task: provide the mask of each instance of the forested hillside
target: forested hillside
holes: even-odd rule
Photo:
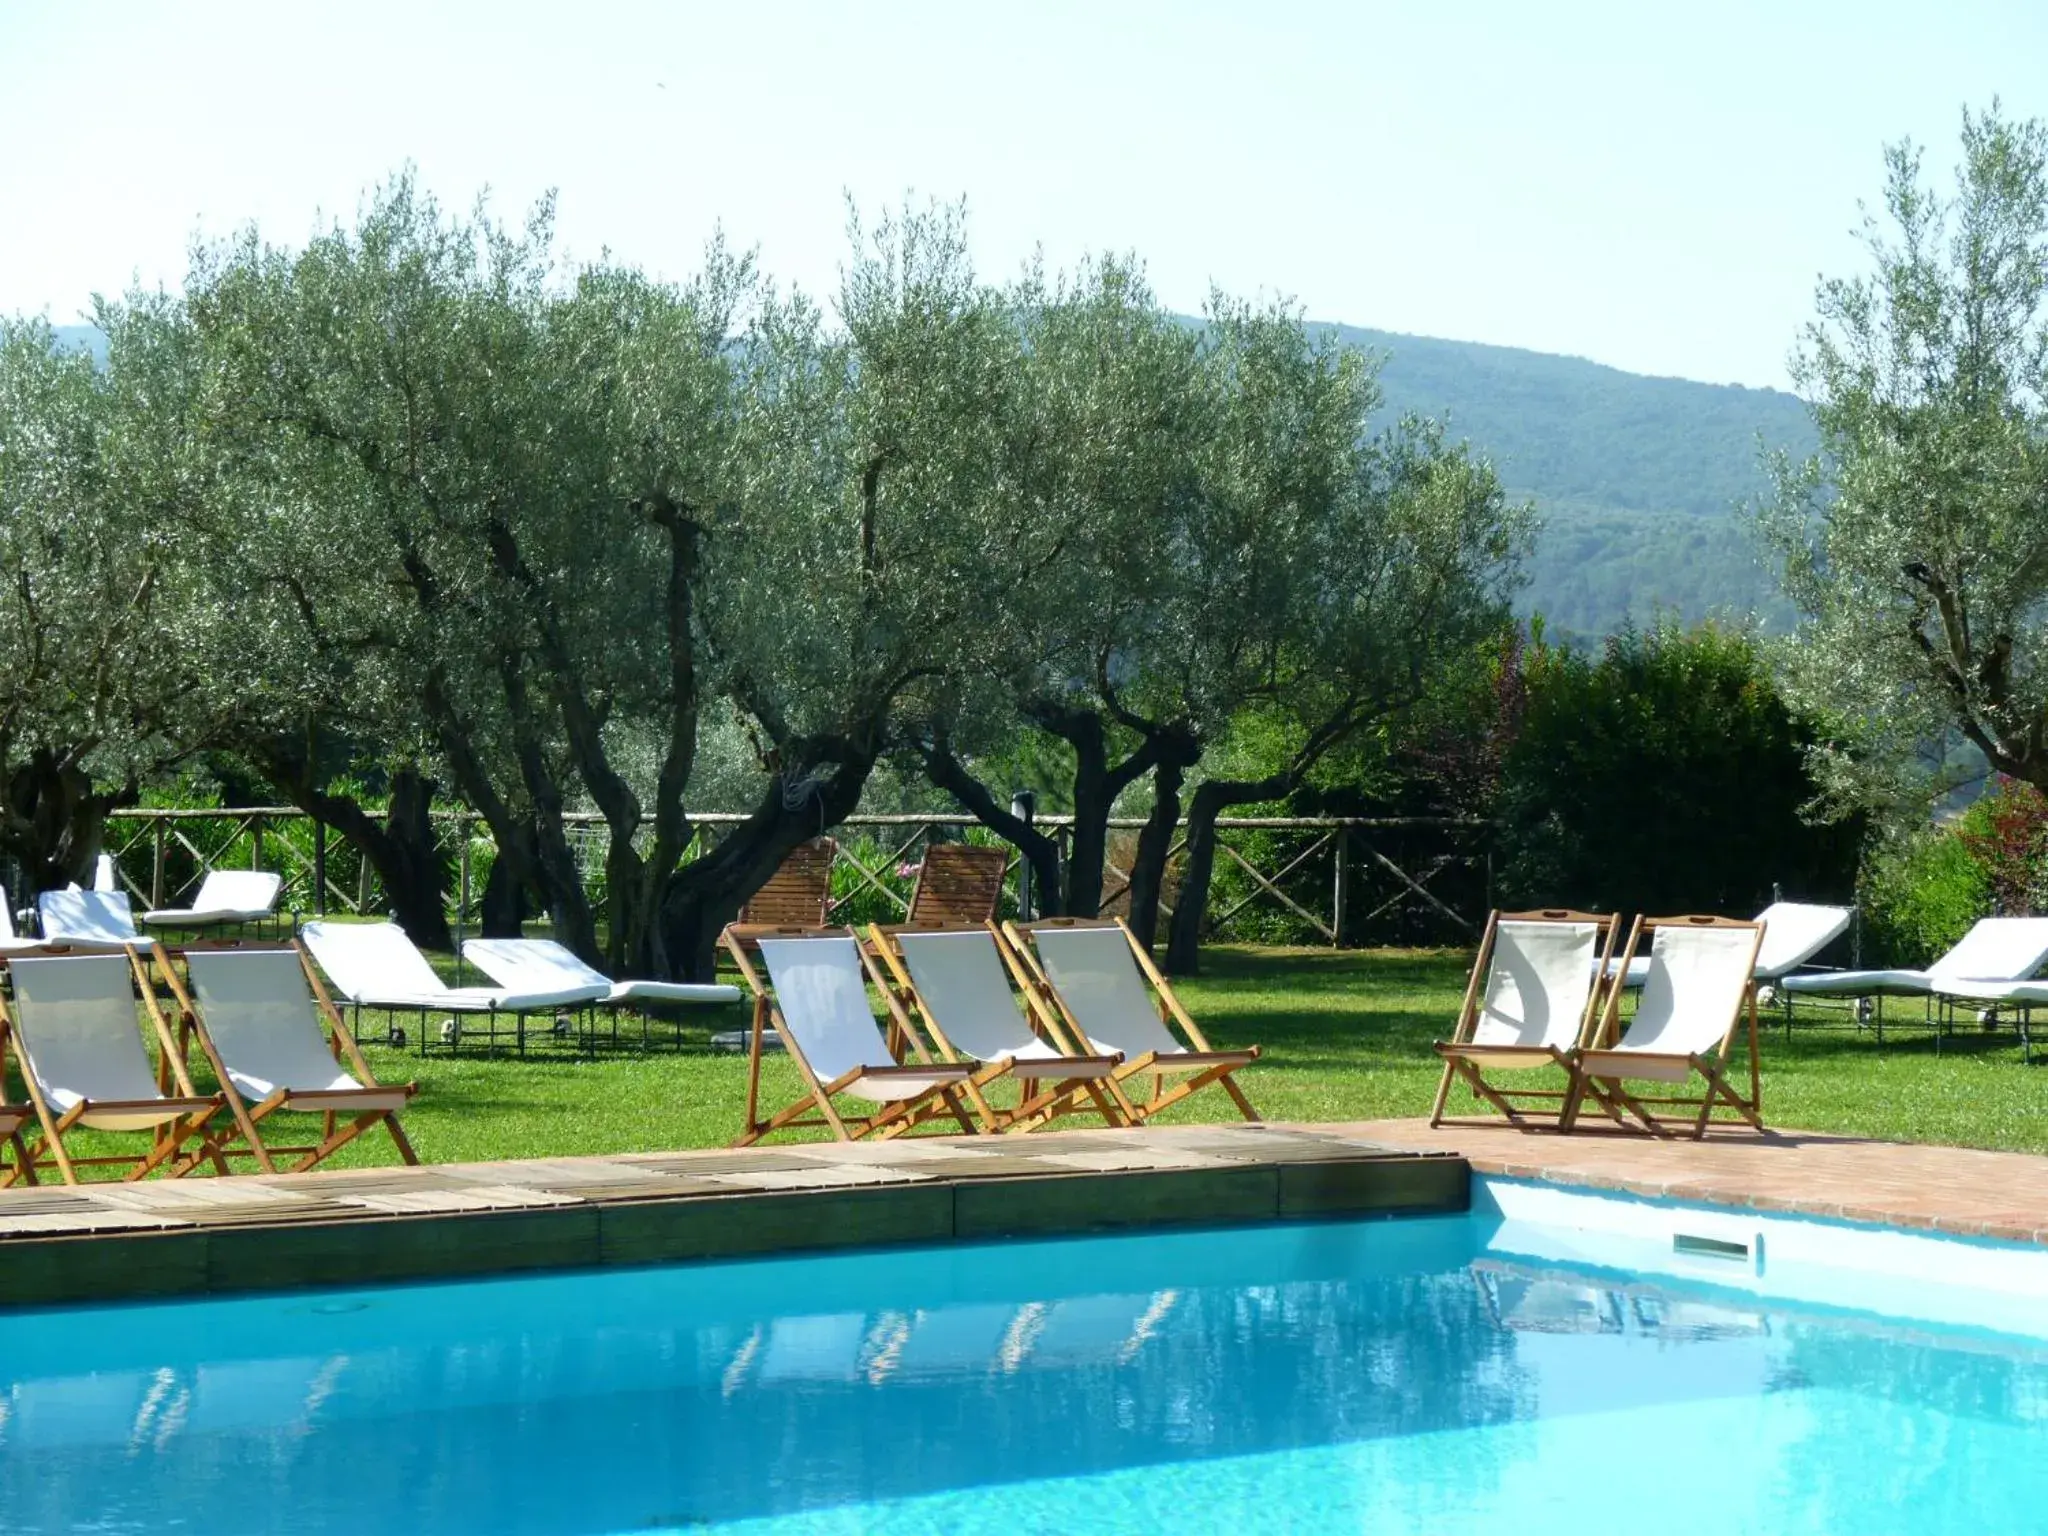
[[[1732,509],[1759,489],[1758,444],[1809,451],[1814,437],[1802,402],[1786,393],[1639,375],[1560,355],[1339,326],[1341,339],[1384,356],[1382,379],[1389,415],[1412,411],[1448,419],[1453,439],[1465,439],[1494,460],[1510,493],[1535,499],[1543,522],[1519,608],[1544,615],[1555,631],[1595,636],[1667,609],[1690,621],[1712,614],[1759,612],[1783,619],[1772,576],[1758,565],[1750,535]],[[63,339],[104,354],[104,338],[90,326],[59,327]]]
[[[1773,578],[1758,564],[1747,529],[1731,509],[1760,489],[1759,444],[1810,452],[1814,436],[1803,403],[1788,393],[1642,376],[1569,357],[1344,326],[1339,336],[1386,357],[1382,378],[1389,413],[1412,411],[1448,418],[1453,438],[1464,438],[1493,458],[1509,491],[1536,499],[1544,522],[1520,605],[1572,633],[1605,634],[1630,616],[1642,621],[1662,607],[1691,620],[1713,613],[1761,611],[1782,618]]]

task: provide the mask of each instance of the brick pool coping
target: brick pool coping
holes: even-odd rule
[[[2048,1158],[2029,1154],[1889,1142],[1797,1131],[1716,1130],[1703,1142],[1656,1140],[1615,1130],[1583,1129],[1566,1136],[1550,1132],[1519,1132],[1503,1126],[1429,1127],[1426,1121],[1402,1119],[1352,1123],[1343,1129],[1383,1145],[1421,1152],[1456,1152],[1476,1173],[1536,1179],[1578,1187],[2048,1245]]]
[[[0,1307],[463,1277],[531,1270],[698,1260],[893,1243],[939,1243],[1181,1225],[1464,1211],[1470,1202],[1467,1162],[1443,1149],[1390,1148],[1341,1125],[1185,1127],[1054,1132],[1022,1137],[923,1137],[876,1144],[820,1144],[188,1180],[0,1190]]]

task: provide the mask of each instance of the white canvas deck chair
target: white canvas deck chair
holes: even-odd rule
[[[1006,955],[996,929],[985,923],[873,925],[869,935],[891,981],[895,1004],[916,1014],[941,1059],[951,1062],[965,1060],[981,1064],[970,1086],[979,1095],[1003,1075],[1020,1082],[1020,1101],[1013,1109],[991,1110],[997,1129],[1032,1130],[1066,1113],[1092,1106],[1109,1126],[1129,1124],[1135,1112],[1114,1078],[1122,1059],[1117,1053],[1077,1053],[1061,1036],[1058,1019],[1025,980],[1022,1007],[1012,985],[1014,958]]]
[[[14,983],[13,1008],[1,1015],[41,1131],[27,1155],[31,1165],[55,1164],[65,1184],[78,1184],[81,1166],[123,1166],[125,1180],[137,1180],[162,1167],[176,1177],[209,1160],[219,1173],[229,1171],[210,1124],[226,1104],[224,1094],[200,1095],[194,1088],[153,991],[143,956],[128,954],[22,958],[9,964]],[[74,1155],[66,1139],[77,1130],[150,1133],[153,1145],[140,1155]],[[157,1042],[160,1066],[153,1066],[137,1025],[136,1002],[138,987]],[[168,960],[158,951],[158,963],[168,970]]]
[[[1685,1121],[1657,1112],[1675,1107],[1691,1111],[1689,1130],[1694,1139],[1703,1138],[1717,1111],[1725,1106],[1756,1130],[1762,1131],[1754,971],[1764,931],[1758,922],[1706,916],[1637,919],[1623,954],[1624,966],[1635,953],[1645,932],[1651,936],[1650,967],[1635,1013],[1622,1034],[1618,1015],[1622,988],[1609,988],[1599,1027],[1573,1063],[1574,1078],[1561,1129],[1572,1130],[1587,1098],[1622,1127],[1633,1119],[1652,1134],[1663,1135]],[[1749,1088],[1746,1097],[1728,1079],[1736,1036],[1747,1018]],[[1626,1082],[1651,1082],[1678,1090],[1697,1075],[1705,1085],[1697,1099],[1680,1092],[1650,1095],[1630,1091]]]
[[[205,875],[189,907],[145,910],[141,920],[148,926],[191,930],[251,926],[277,918],[283,878],[277,872],[252,870],[211,870]]]
[[[43,942],[71,949],[110,952],[148,948],[154,940],[136,930],[128,894],[116,891],[68,889],[42,892],[37,899],[38,918]]]
[[[965,1064],[930,1062],[914,1037],[908,1044],[920,1061],[902,1065],[892,1055],[867,998],[874,963],[850,929],[730,925],[721,939],[754,997],[744,1129],[733,1145],[745,1147],[779,1130],[812,1127],[828,1128],[837,1140],[887,1139],[944,1116],[965,1133],[978,1130],[962,1099],[974,1070]],[[765,1033],[772,1027],[806,1086],[796,1101],[769,1117],[760,1116],[760,1068]],[[847,1115],[834,1102],[843,1096],[880,1106],[868,1114]]]
[[[1141,1100],[1127,1095],[1132,1123],[1141,1123],[1207,1086],[1220,1086],[1248,1122],[1260,1118],[1233,1074],[1258,1059],[1261,1048],[1214,1049],[1136,937],[1120,919],[1052,918],[1005,925],[1003,931],[1020,963],[1019,976],[1032,982],[1062,1021],[1066,1038],[1079,1050],[1124,1057],[1113,1078],[1121,1088],[1144,1076],[1153,1077],[1152,1094]],[[1174,1036],[1173,1024],[1178,1024],[1186,1043]]]
[[[435,1012],[485,1017],[489,1039],[496,1044],[496,1014],[515,1016],[519,1049],[524,1052],[528,1015],[595,1003],[607,994],[609,985],[549,986],[531,990],[496,987],[452,987],[445,983],[397,923],[353,923],[317,921],[304,925],[300,938],[329,979],[358,1012],[364,1008],[400,1013],[417,1011],[424,1025],[427,1016]],[[451,1032],[451,1044],[460,1039],[459,1029]],[[423,1053],[427,1044],[423,1026],[420,1046]]]
[[[646,1005],[725,1005],[741,1001],[740,988],[724,983],[682,983],[640,978],[611,979],[587,964],[555,940],[527,939],[476,939],[462,944],[462,956],[494,983],[515,992],[542,992],[596,987],[604,989],[596,1001],[616,1015],[620,1008],[631,1008],[641,1013],[643,1041],[646,1035]]]
[[[1515,1127],[1526,1129],[1540,1122],[1560,1123],[1571,1093],[1571,1058],[1591,1031],[1608,988],[1597,979],[1608,974],[1617,927],[1614,917],[1557,908],[1537,911],[1491,914],[1481,940],[1452,1039],[1434,1045],[1445,1065],[1431,1115],[1431,1126],[1443,1125],[1453,1083],[1459,1080]],[[1503,1086],[1491,1078],[1497,1072],[1527,1073],[1546,1069],[1562,1070],[1566,1077],[1554,1087]]]
[[[300,946],[280,947],[190,948],[185,953],[191,989],[166,965],[171,987],[220,1084],[243,1145],[222,1147],[228,1155],[251,1155],[263,1173],[275,1172],[277,1157],[298,1158],[286,1171],[307,1171],[379,1124],[387,1130],[404,1163],[419,1162],[396,1116],[416,1092],[415,1085],[379,1085]],[[321,1115],[320,1139],[301,1145],[267,1145],[261,1136],[264,1122],[279,1112]]]

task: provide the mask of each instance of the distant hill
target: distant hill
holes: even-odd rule
[[[96,360],[103,363],[106,357],[107,343],[105,334],[92,324],[53,326],[59,346],[89,350]]]
[[[1762,490],[1758,445],[1809,453],[1815,440],[1805,406],[1789,393],[1637,375],[1572,357],[1336,325],[1339,338],[1385,358],[1381,379],[1389,416],[1411,411],[1445,419],[1451,432],[1493,460],[1511,494],[1535,500],[1543,522],[1519,606],[1566,634],[1595,636],[1666,611],[1689,621],[1715,614],[1762,613],[1776,623],[1787,615],[1734,507]],[[56,327],[60,342],[105,356],[105,337],[90,324]]]
[[[1759,565],[1748,529],[1733,510],[1764,488],[1758,464],[1760,446],[1810,453],[1815,437],[1804,404],[1788,393],[1631,374],[1583,359],[1336,325],[1342,340],[1382,354],[1386,411],[1434,415],[1495,462],[1509,491],[1536,501],[1543,521],[1520,606],[1570,633],[1597,635],[1666,610],[1684,619],[1756,611],[1780,622],[1786,615],[1772,576]]]

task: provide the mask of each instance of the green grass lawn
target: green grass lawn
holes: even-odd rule
[[[1454,951],[1335,951],[1219,946],[1205,952],[1203,976],[1180,984],[1181,997],[1218,1047],[1258,1042],[1266,1055],[1238,1078],[1264,1117],[1276,1120],[1345,1120],[1427,1114],[1439,1072],[1428,1046],[1452,1027],[1470,958]],[[527,1057],[433,1054],[378,1045],[365,1047],[373,1069],[386,1081],[418,1081],[421,1093],[404,1120],[424,1161],[440,1162],[716,1146],[729,1141],[741,1127],[745,1086],[745,1057],[708,1049],[710,1033],[744,1026],[747,1011],[735,1007],[688,1010],[679,1045],[668,1022],[655,1021],[653,1050],[609,1048],[584,1057],[548,1043],[530,1047]],[[1764,1102],[1767,1124],[1895,1139],[2048,1152],[2048,1074],[2025,1066],[2009,1029],[1990,1037],[1962,1025],[1938,1055],[1917,1003],[1894,1001],[1884,1043],[1847,1025],[1840,1010],[1802,1016],[1788,1040],[1781,1021],[1766,1020]],[[1168,1121],[1231,1118],[1229,1099],[1212,1089],[1162,1117]],[[764,1099],[776,1108],[796,1094],[795,1071],[777,1056],[764,1070]],[[378,1135],[347,1150],[338,1165],[395,1162],[389,1140]],[[620,1030],[637,1040],[637,1026],[626,1019]]]

